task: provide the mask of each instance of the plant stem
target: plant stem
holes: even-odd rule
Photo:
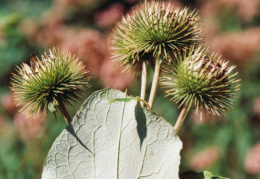
[[[181,126],[189,111],[189,109],[185,107],[183,107],[179,116],[175,124],[174,128],[176,132],[177,134]]]
[[[144,100],[138,97],[136,97],[136,101],[137,100],[144,103],[145,104],[147,108],[151,110],[151,108],[149,104],[147,104],[149,103]]]
[[[140,98],[144,100],[145,101],[146,88],[147,78],[148,67],[146,62],[144,61],[142,64],[142,69],[141,84],[141,91]],[[141,104],[142,108],[144,105],[144,104],[142,101]]]
[[[156,94],[157,90],[158,82],[160,71],[160,64],[161,64],[159,60],[156,60],[155,62],[155,66],[153,78],[151,89],[150,93],[149,102],[148,102],[151,108],[152,108],[153,104]]]
[[[69,125],[71,124],[72,120],[65,106],[61,101],[59,104],[59,107],[60,111],[65,119],[66,123]]]

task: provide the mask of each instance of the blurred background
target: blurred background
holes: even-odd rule
[[[9,87],[9,81],[14,65],[19,65],[22,61],[27,63],[31,57],[38,55],[45,50],[54,46],[77,55],[84,62],[92,77],[91,81],[93,86],[88,94],[85,94],[85,98],[94,91],[106,87],[110,87],[123,90],[128,89],[128,93],[132,95],[139,95],[140,87],[140,79],[134,78],[131,73],[120,73],[121,69],[118,65],[113,63],[110,57],[109,41],[113,27],[123,14],[132,11],[130,10],[141,2],[134,0],[0,0],[0,178],[7,179],[29,179],[40,178],[44,160],[54,140],[67,125],[60,115],[56,121],[52,113],[28,119],[23,115],[19,113],[13,102]],[[205,42],[212,52],[218,52],[226,59],[230,60],[230,64],[236,64],[242,83],[241,89],[237,103],[231,114],[225,117],[211,118],[206,117],[201,121],[191,111],[179,133],[183,146],[180,172],[191,170],[198,171],[208,170],[214,174],[236,179],[260,179],[260,0],[173,0],[165,2],[177,7],[187,6],[198,9],[203,23],[206,38]],[[176,105],[172,104],[168,99],[164,98],[163,90],[159,89],[155,104],[153,109],[173,124],[177,118],[179,112]],[[69,112],[73,116],[82,102],[81,101]],[[149,85],[151,84],[152,72],[150,70]]]

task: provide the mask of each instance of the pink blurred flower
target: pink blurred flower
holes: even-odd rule
[[[90,71],[91,75],[100,79],[103,83],[105,87],[110,87],[120,89],[124,89],[134,84],[135,79],[131,73],[129,74],[125,73],[121,73],[122,69],[109,58],[109,39],[107,38],[97,31],[87,29],[89,30],[83,30],[76,35],[68,39],[61,44],[61,48],[66,51],[70,51],[72,54],[76,54],[86,64],[86,68]]]
[[[102,65],[100,71],[99,76],[101,80],[102,80],[106,87],[109,87],[117,89],[125,90],[126,87],[129,87],[134,85],[136,80],[131,72],[130,73],[124,72],[122,73],[123,68],[121,67],[117,64],[113,62],[112,63],[112,59],[107,59]]]
[[[105,34],[93,29],[86,29],[81,27],[71,26],[66,25],[65,20],[64,22],[65,13],[64,9],[54,8],[42,16],[42,21],[38,25],[36,22],[36,27],[31,24],[31,22],[27,22],[22,26],[23,28],[34,42],[41,46],[47,47],[56,46],[64,51],[68,51],[73,54],[80,58],[84,63],[86,65],[86,69],[90,71],[91,76],[99,79],[104,82],[104,86],[107,86],[123,89],[133,84],[134,78],[129,74],[122,75],[120,70],[118,74],[119,67],[114,67],[109,59],[109,33]],[[100,25],[108,26],[113,24],[115,20],[119,17],[124,10],[125,7],[119,3],[114,3],[104,11],[97,17],[100,21]],[[26,25],[33,26],[33,30],[30,31]],[[118,71],[111,72],[116,69]],[[110,20],[106,19],[107,16]]]
[[[247,21],[251,19],[259,13],[259,10],[260,0],[250,0],[250,4],[248,1],[249,0],[220,0],[216,1],[205,1],[201,2],[200,11],[202,15],[202,16],[206,17],[213,16],[217,16],[225,10],[225,9],[230,10],[235,10],[238,16],[241,20]]]
[[[64,22],[66,15],[66,11],[60,8],[57,8],[56,7],[52,8],[52,9],[45,12],[44,13],[41,17],[41,24],[42,24],[49,27],[56,27],[64,24]]]
[[[251,148],[246,157],[244,164],[245,170],[250,174],[257,175],[255,174],[260,174],[260,143],[255,144],[252,148]]]
[[[68,8],[76,8],[84,5],[88,5],[92,3],[96,3],[95,2],[94,0],[57,0],[53,1],[56,3],[56,6],[62,6]]]
[[[73,54],[77,55],[80,59],[84,61],[86,68],[90,71],[91,75],[98,76],[99,71],[102,64],[107,55],[107,42],[105,38],[102,34],[97,31],[88,29],[84,30],[82,30],[76,35],[69,37],[60,44],[61,48],[66,51],[70,51]]]
[[[113,26],[116,21],[123,13],[125,9],[125,6],[121,3],[113,3],[113,4],[109,6],[105,9],[101,11],[98,11],[95,15],[95,19],[98,25],[105,28]]]
[[[75,31],[64,24],[64,15],[62,10],[61,13],[57,12],[54,10],[53,10],[45,13],[42,17],[42,20],[40,25],[39,23],[38,29],[39,29],[36,35],[35,42],[36,40],[39,45],[45,44],[45,46],[49,47],[55,45],[55,46],[62,42],[68,37],[72,36],[77,32],[73,32]]]
[[[8,94],[6,94],[2,96],[1,95],[1,99],[0,102],[3,108],[4,109],[6,110],[8,114],[13,114],[15,112],[16,108],[13,97],[9,92]]]
[[[244,31],[230,34],[225,34],[214,37],[216,38],[211,38],[211,40],[209,43],[210,46],[213,51],[216,51],[223,55],[224,58],[234,61],[235,63],[239,63],[239,62],[243,63],[248,62],[251,57],[253,57],[260,48],[260,28],[253,28]]]
[[[69,36],[73,36],[76,32],[64,24],[64,20],[65,12],[61,9],[53,9],[51,10],[46,12],[41,16],[41,20],[38,22],[34,21],[36,20],[28,19],[23,21],[20,26],[21,30],[29,37],[31,41],[38,44],[38,45],[48,47],[56,45],[62,42]]]
[[[201,171],[208,168],[214,164],[220,157],[220,152],[218,148],[216,147],[209,147],[199,153],[193,156],[190,161],[190,165],[193,170],[197,171]]]
[[[248,0],[222,0],[223,2],[223,3],[234,6],[235,7],[238,9],[238,16],[243,20],[249,20],[251,19],[259,12],[260,0],[250,0],[250,4]]]
[[[35,116],[30,118],[26,117],[26,115],[19,113],[17,113],[14,117],[14,124],[16,127],[18,131],[19,135],[22,139],[26,140],[30,140],[38,136],[43,132],[44,128],[44,124],[47,116],[46,113],[41,114],[43,115],[38,114]]]

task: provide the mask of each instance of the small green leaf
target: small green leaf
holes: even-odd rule
[[[119,98],[111,100],[109,103],[110,104],[117,102],[130,102],[131,100],[135,100],[135,97],[130,97],[126,98]]]
[[[50,102],[48,105],[48,107],[49,111],[53,112],[56,111],[56,106],[58,106],[58,102],[56,101],[52,101],[54,102]]]
[[[118,98],[111,100],[110,100],[109,104],[111,104],[117,102],[129,102],[133,100],[139,101],[144,103],[147,107],[149,109],[151,109],[150,105],[147,103],[148,102],[142,99],[138,96],[134,97],[135,96],[129,96],[126,98]]]

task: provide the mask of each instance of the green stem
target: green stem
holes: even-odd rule
[[[174,128],[176,132],[177,134],[181,126],[187,115],[189,111],[189,109],[185,107],[183,107],[179,116],[175,124]]]
[[[146,62],[143,62],[142,66],[142,70],[141,83],[141,91],[140,98],[144,100],[145,101],[146,88],[147,78],[148,67]],[[144,104],[142,101],[141,104],[142,108],[144,105]]]
[[[67,124],[70,125],[72,121],[72,120],[65,106],[61,101],[59,104],[59,109],[62,114],[64,117]]]
[[[153,78],[151,89],[150,93],[149,102],[148,102],[151,108],[152,108],[154,100],[156,95],[158,83],[158,81],[160,73],[160,64],[161,64],[159,60],[156,60],[155,62],[155,66]]]

